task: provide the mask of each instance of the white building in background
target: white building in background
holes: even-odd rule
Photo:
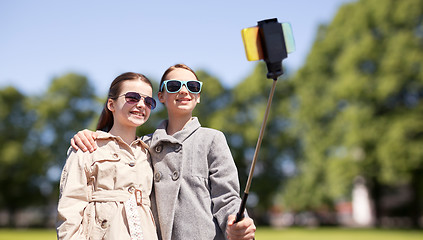
[[[373,204],[371,200],[367,186],[364,177],[359,176],[355,179],[352,194],[352,216],[354,221],[357,226],[364,227],[369,227],[374,225],[375,221],[374,211]]]

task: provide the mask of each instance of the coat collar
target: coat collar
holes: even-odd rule
[[[96,139],[99,140],[105,140],[110,139],[128,145],[120,136],[115,136],[107,132],[106,132],[98,130],[95,132],[98,134]],[[149,149],[148,145],[141,140],[141,138],[136,138],[132,143],[133,145],[137,145],[141,146],[146,149]]]
[[[156,130],[153,134],[151,141],[152,141],[150,147],[153,147],[160,142],[166,142],[182,144],[187,138],[199,128],[201,127],[201,125],[197,117],[193,117],[184,127],[183,129],[179,131],[172,135],[168,135],[166,131],[167,126],[168,124],[168,120],[166,120],[162,121],[158,128]]]

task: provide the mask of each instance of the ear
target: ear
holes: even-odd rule
[[[164,93],[162,92],[158,92],[158,98],[161,103],[164,103],[165,102]]]
[[[199,94],[197,99],[197,103],[200,103],[200,99],[201,95]]]
[[[107,101],[107,108],[112,112],[114,112],[115,111],[114,106],[114,100],[109,98]]]

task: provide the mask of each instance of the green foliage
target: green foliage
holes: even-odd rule
[[[232,89],[229,93],[229,100],[227,106],[219,111],[213,116],[215,121],[213,127],[223,131],[227,137],[231,150],[239,171],[241,185],[244,187],[248,176],[256,147],[258,137],[263,120],[268,99],[273,80],[266,78],[267,69],[264,63],[259,63],[249,77]],[[258,210],[263,210],[268,208],[272,204],[274,196],[278,190],[284,178],[284,174],[281,166],[284,161],[291,161],[294,153],[292,139],[287,133],[287,127],[290,125],[286,118],[288,109],[286,103],[290,96],[286,91],[289,91],[290,83],[281,79],[277,81],[277,86],[265,133],[256,164],[253,183],[250,192],[258,197],[258,205],[254,207]]]
[[[49,168],[61,169],[66,159],[66,152],[70,145],[70,139],[77,131],[88,127],[92,122],[95,116],[97,116],[102,107],[96,99],[93,88],[89,83],[86,77],[74,73],[70,73],[63,76],[53,79],[49,88],[46,93],[39,97],[36,97],[32,102],[37,115],[37,132],[40,136],[41,144],[49,149],[54,159],[50,164]],[[58,178],[55,179],[57,183]]]
[[[58,191],[59,175],[66,159],[66,153],[70,145],[70,139],[77,131],[88,127],[93,121],[94,117],[97,119],[98,114],[103,107],[96,98],[93,87],[91,86],[86,77],[74,73],[70,73],[53,79],[49,88],[46,93],[34,101],[37,114],[37,133],[39,134],[42,145],[48,148],[51,156],[50,160],[46,166],[47,170],[47,176],[40,176],[37,181],[46,184],[48,182],[52,184],[52,188],[45,191],[48,195],[51,201],[57,201]]]
[[[18,208],[42,203],[42,197],[40,189],[37,189],[35,183],[30,181],[43,174],[45,170],[43,166],[47,160],[46,158],[47,154],[43,152],[44,148],[38,148],[37,139],[33,134],[32,128],[35,124],[36,120],[34,113],[29,107],[29,99],[12,87],[8,87],[0,91],[0,133],[0,172],[0,183],[2,191],[0,195],[0,208],[7,208],[10,212],[14,212]],[[32,198],[32,202],[27,201],[28,198]]]
[[[218,112],[224,108],[229,104],[229,98],[228,91],[224,89],[218,79],[212,76],[205,71],[201,70],[196,72],[199,79],[204,83],[203,86],[200,99],[201,101],[196,107],[193,113],[194,116],[198,116],[202,125],[213,128],[217,128],[220,122],[217,118]]]
[[[299,175],[290,182],[285,190],[285,204],[297,210],[314,207],[342,198],[348,198],[354,176],[361,175],[370,180],[374,179],[384,184],[393,185],[401,183],[409,183],[415,170],[423,167],[423,106],[421,100],[423,96],[423,0],[389,1],[360,1],[344,5],[329,26],[321,26],[314,45],[305,65],[294,78],[295,96],[298,106],[293,107],[292,114],[295,123],[294,134],[299,137],[304,155],[299,161]]]

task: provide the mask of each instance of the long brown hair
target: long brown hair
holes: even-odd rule
[[[194,71],[191,68],[184,64],[175,64],[167,69],[162,76],[159,86],[159,92],[163,92],[162,91],[161,87],[163,82],[164,82],[167,75],[172,71],[176,69],[184,69],[189,71],[193,73],[196,78],[195,80],[198,80],[198,78]]]
[[[123,82],[131,80],[139,80],[143,82],[148,84],[151,88],[153,88],[151,83],[149,79],[145,76],[143,74],[131,72],[127,72],[122,74],[115,78],[113,82],[111,83],[108,94],[108,97],[104,105],[104,107],[98,121],[96,130],[99,130],[107,132],[111,129],[114,123],[113,116],[112,112],[108,109],[107,104],[108,100],[111,99],[115,99],[119,96]]]

